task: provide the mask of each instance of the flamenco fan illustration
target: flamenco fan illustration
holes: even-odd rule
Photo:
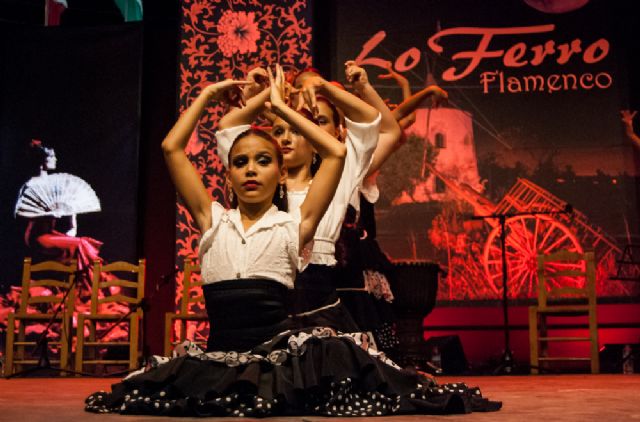
[[[56,173],[32,178],[21,188],[15,210],[15,215],[30,218],[44,217],[49,216],[57,218],[79,214],[101,211],[100,202],[95,192],[87,182],[76,176],[65,173]]]
[[[21,187],[14,212],[15,216],[25,218],[28,222],[25,234],[25,243],[30,249],[29,253],[43,259],[51,259],[63,261],[73,258],[77,259],[80,270],[90,272],[89,268],[95,259],[100,259],[99,252],[102,242],[85,236],[77,237],[77,215],[101,211],[100,201],[91,186],[80,177],[67,173],[57,172],[57,157],[53,148],[45,147],[40,140],[32,140],[29,146],[34,160],[36,174]]]

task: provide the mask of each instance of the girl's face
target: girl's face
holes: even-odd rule
[[[339,128],[335,125],[334,121],[334,114],[332,109],[326,101],[317,101],[317,104],[319,112],[317,118],[318,126],[326,132],[335,137],[339,139]]]
[[[57,158],[54,152],[52,151],[51,153],[47,153],[46,155],[44,167],[45,170],[55,170],[57,166]]]
[[[282,151],[286,167],[290,169],[295,169],[305,165],[310,166],[312,162],[314,150],[312,146],[307,140],[285,121],[278,117],[274,122],[272,127],[271,134],[279,144]]]
[[[278,164],[277,151],[273,144],[259,136],[249,135],[234,143],[229,159],[229,171],[227,181],[228,185],[237,196],[239,203],[256,204],[267,202],[271,203],[276,189],[279,184],[283,184],[286,179],[286,169]]]

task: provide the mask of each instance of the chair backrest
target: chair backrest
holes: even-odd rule
[[[77,270],[77,261],[72,259],[68,265],[55,261],[44,261],[33,265],[31,258],[27,256],[24,260],[23,267],[22,288],[19,312],[23,314],[27,313],[29,308],[36,307],[43,304],[47,304],[47,311],[42,313],[52,313],[57,306],[61,303],[65,293],[68,292],[64,306],[64,311],[68,314],[72,314],[75,306],[75,289],[74,287]]]
[[[538,279],[538,306],[544,309],[548,304],[548,299],[584,299],[591,307],[596,305],[596,273],[594,251],[581,253],[562,250],[551,254],[538,255],[537,259]]]
[[[183,290],[180,308],[180,313],[184,315],[191,313],[192,304],[198,303],[200,304],[204,304],[204,299],[201,288],[203,284],[199,277],[194,277],[200,274],[201,269],[199,264],[196,264],[192,258],[187,258],[184,260],[183,283]]]
[[[91,314],[95,315],[100,313],[100,305],[112,303],[124,303],[130,305],[139,305],[144,297],[145,265],[146,264],[144,259],[140,259],[137,265],[122,261],[119,261],[108,264],[103,264],[98,260],[94,261],[93,270],[93,277],[91,303]],[[119,293],[108,295],[100,295],[102,289],[109,289],[115,286],[120,287]],[[138,306],[135,312],[142,315],[142,307]],[[134,277],[124,278],[125,274],[134,274]],[[107,273],[104,277],[103,278],[103,273]]]

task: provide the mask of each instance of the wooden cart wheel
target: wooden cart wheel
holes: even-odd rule
[[[508,296],[513,297],[535,297],[537,285],[537,254],[542,253],[546,254],[564,249],[576,252],[583,252],[582,247],[575,234],[568,227],[548,216],[540,215],[538,216],[520,216],[508,218],[505,227],[507,231],[506,249],[508,276]],[[501,229],[499,225],[492,229],[485,244],[483,255],[483,263],[489,288],[498,296],[502,294],[502,269],[500,235]],[[566,269],[576,264],[559,263],[553,265]]]

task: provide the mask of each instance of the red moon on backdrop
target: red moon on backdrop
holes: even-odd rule
[[[590,0],[524,0],[526,4],[535,9],[542,12],[546,13],[550,13],[557,14],[569,12],[580,8],[587,4]]]

